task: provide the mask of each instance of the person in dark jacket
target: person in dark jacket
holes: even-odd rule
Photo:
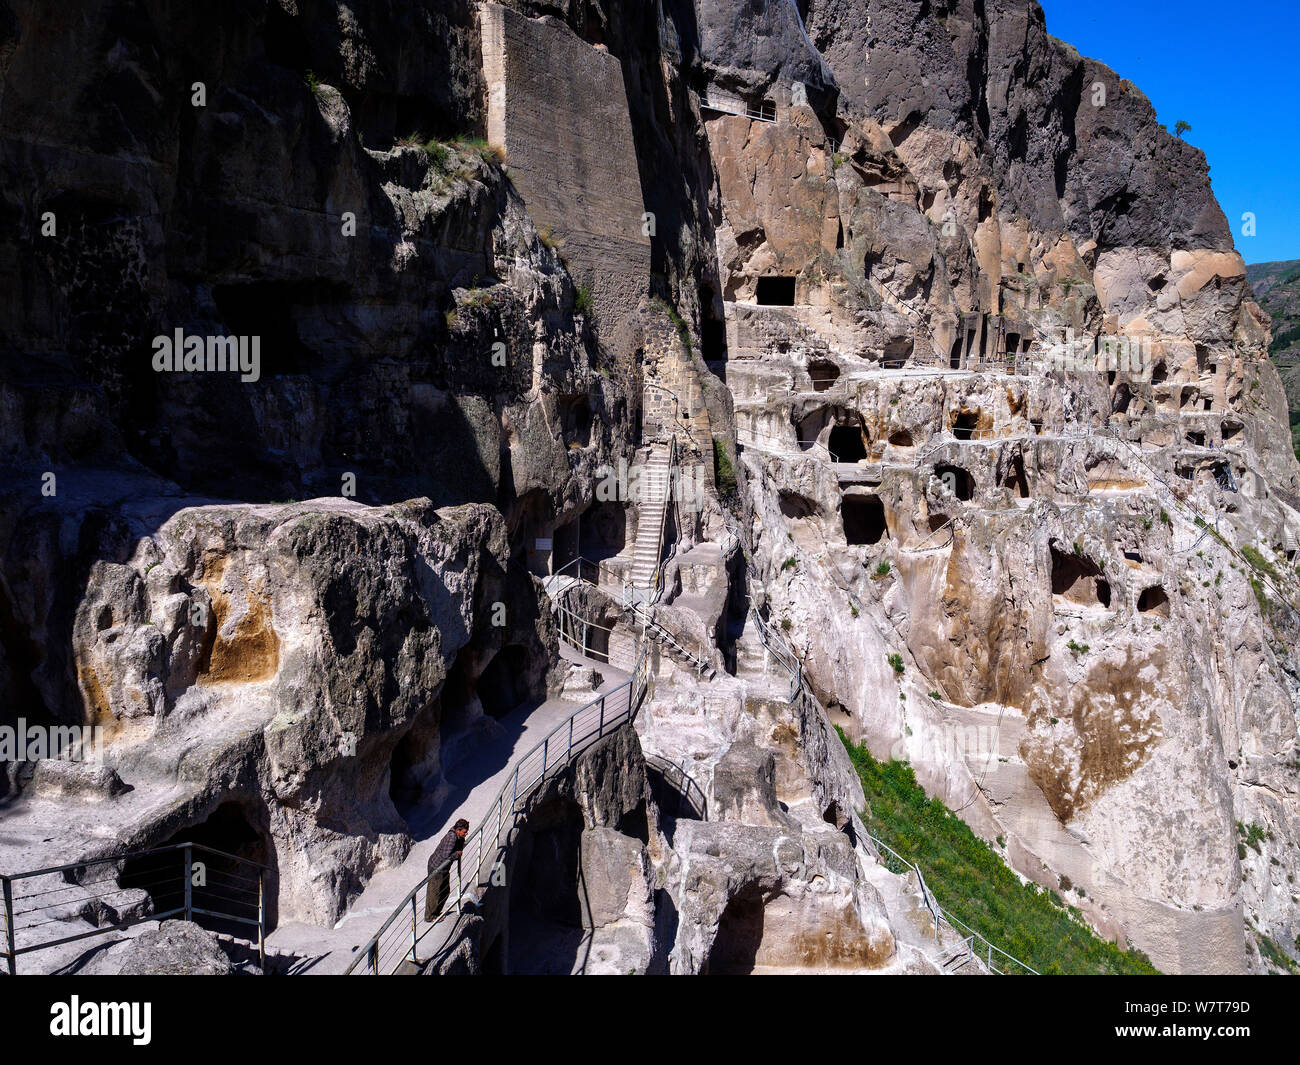
[[[449,895],[449,874],[453,861],[460,872],[460,854],[464,847],[469,828],[469,822],[463,818],[458,820],[441,841],[429,859],[425,911],[425,921],[434,922],[440,915]]]

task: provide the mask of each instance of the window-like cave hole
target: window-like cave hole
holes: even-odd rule
[[[1138,610],[1144,613],[1155,612],[1163,616],[1169,616],[1168,597],[1163,587],[1157,585],[1144,589],[1141,593],[1138,600]]]
[[[1141,564],[1144,560],[1140,552],[1133,550],[1126,550],[1122,553],[1125,559]]]
[[[1204,431],[1189,431],[1187,434],[1187,442],[1194,446],[1205,447],[1206,435]]]
[[[1237,438],[1240,434],[1243,428],[1242,423],[1231,422],[1225,421],[1222,425],[1222,438],[1225,442]]]
[[[951,369],[960,369],[963,346],[962,336],[959,333],[954,340],[950,350],[949,364]]]
[[[779,503],[782,514],[788,519],[797,520],[802,520],[817,514],[819,509],[816,503],[794,492],[788,491],[781,491],[779,495]]]
[[[867,449],[862,430],[858,425],[835,425],[831,430],[828,447],[838,463],[856,463],[867,459]]]
[[[1167,367],[1165,361],[1160,361],[1153,366],[1151,380],[1153,384],[1159,384],[1165,382],[1168,377]]]
[[[1019,350],[1020,336],[1019,332],[1010,332],[1006,334],[1005,347],[1006,353],[1013,354]]]
[[[756,291],[756,301],[759,305],[772,306],[794,306],[796,291],[796,279],[792,277],[762,277],[757,280]]]
[[[888,443],[895,447],[903,447],[910,448],[914,446],[914,439],[908,430],[904,429],[898,429],[891,433],[888,439]]]
[[[975,485],[972,475],[966,470],[958,466],[945,464],[940,464],[935,467],[935,476],[945,484],[956,496],[959,501],[972,501],[974,493]]]
[[[1080,605],[1109,605],[1111,595],[1109,583],[1100,577],[1100,568],[1088,558],[1072,552],[1063,552],[1052,545],[1050,549],[1052,566],[1051,577],[1053,594],[1062,596]]]
[[[836,364],[827,360],[809,361],[808,370],[814,391],[819,392],[825,391],[831,388],[840,376],[841,372]]]
[[[841,503],[841,513],[846,541],[850,545],[874,545],[889,535],[883,502],[876,496],[844,496]]]
[[[560,396],[558,402],[558,412],[564,438],[572,444],[585,448],[590,445],[593,419],[589,396],[584,393]]]

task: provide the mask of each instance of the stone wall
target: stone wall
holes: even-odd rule
[[[578,284],[591,284],[601,340],[616,353],[629,354],[635,341],[631,321],[650,283],[650,238],[643,233],[644,202],[620,62],[601,47],[589,45],[556,19],[534,19],[490,2],[481,8],[484,70],[488,91],[488,142],[506,153],[508,172],[544,237],[556,244]]]

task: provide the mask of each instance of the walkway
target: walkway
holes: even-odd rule
[[[451,789],[437,806],[422,813],[417,810],[407,814],[411,832],[419,838],[402,864],[376,872],[361,895],[352,902],[346,915],[332,929],[295,922],[281,925],[268,938],[268,948],[305,958],[299,971],[314,974],[341,974],[360,948],[368,941],[427,872],[428,857],[457,818],[466,818],[473,828],[485,816],[518,760],[583,704],[629,680],[627,673],[583,657],[562,643],[561,658],[600,672],[604,682],[597,691],[547,701],[534,708],[521,707],[499,721],[501,735],[473,748],[445,774]],[[431,954],[441,945],[425,938],[421,954]],[[456,922],[446,919],[448,935]]]

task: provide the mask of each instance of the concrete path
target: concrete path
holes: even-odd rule
[[[580,707],[630,679],[628,673],[583,657],[561,644],[561,657],[570,662],[598,671],[605,680],[599,689],[587,695],[566,695],[532,708],[521,707],[499,721],[500,735],[471,749],[446,775],[451,789],[441,803],[426,812],[412,812],[407,820],[418,839],[402,865],[377,872],[333,929],[296,922],[283,924],[268,936],[268,949],[293,954],[304,960],[295,971],[313,974],[341,974],[356,956],[355,952],[370,939],[427,872],[428,857],[456,819],[464,817],[474,829],[489,810],[519,759],[543,740],[546,735]],[[422,941],[422,954],[434,953],[438,945],[426,936]],[[444,920],[449,934],[454,920]]]

